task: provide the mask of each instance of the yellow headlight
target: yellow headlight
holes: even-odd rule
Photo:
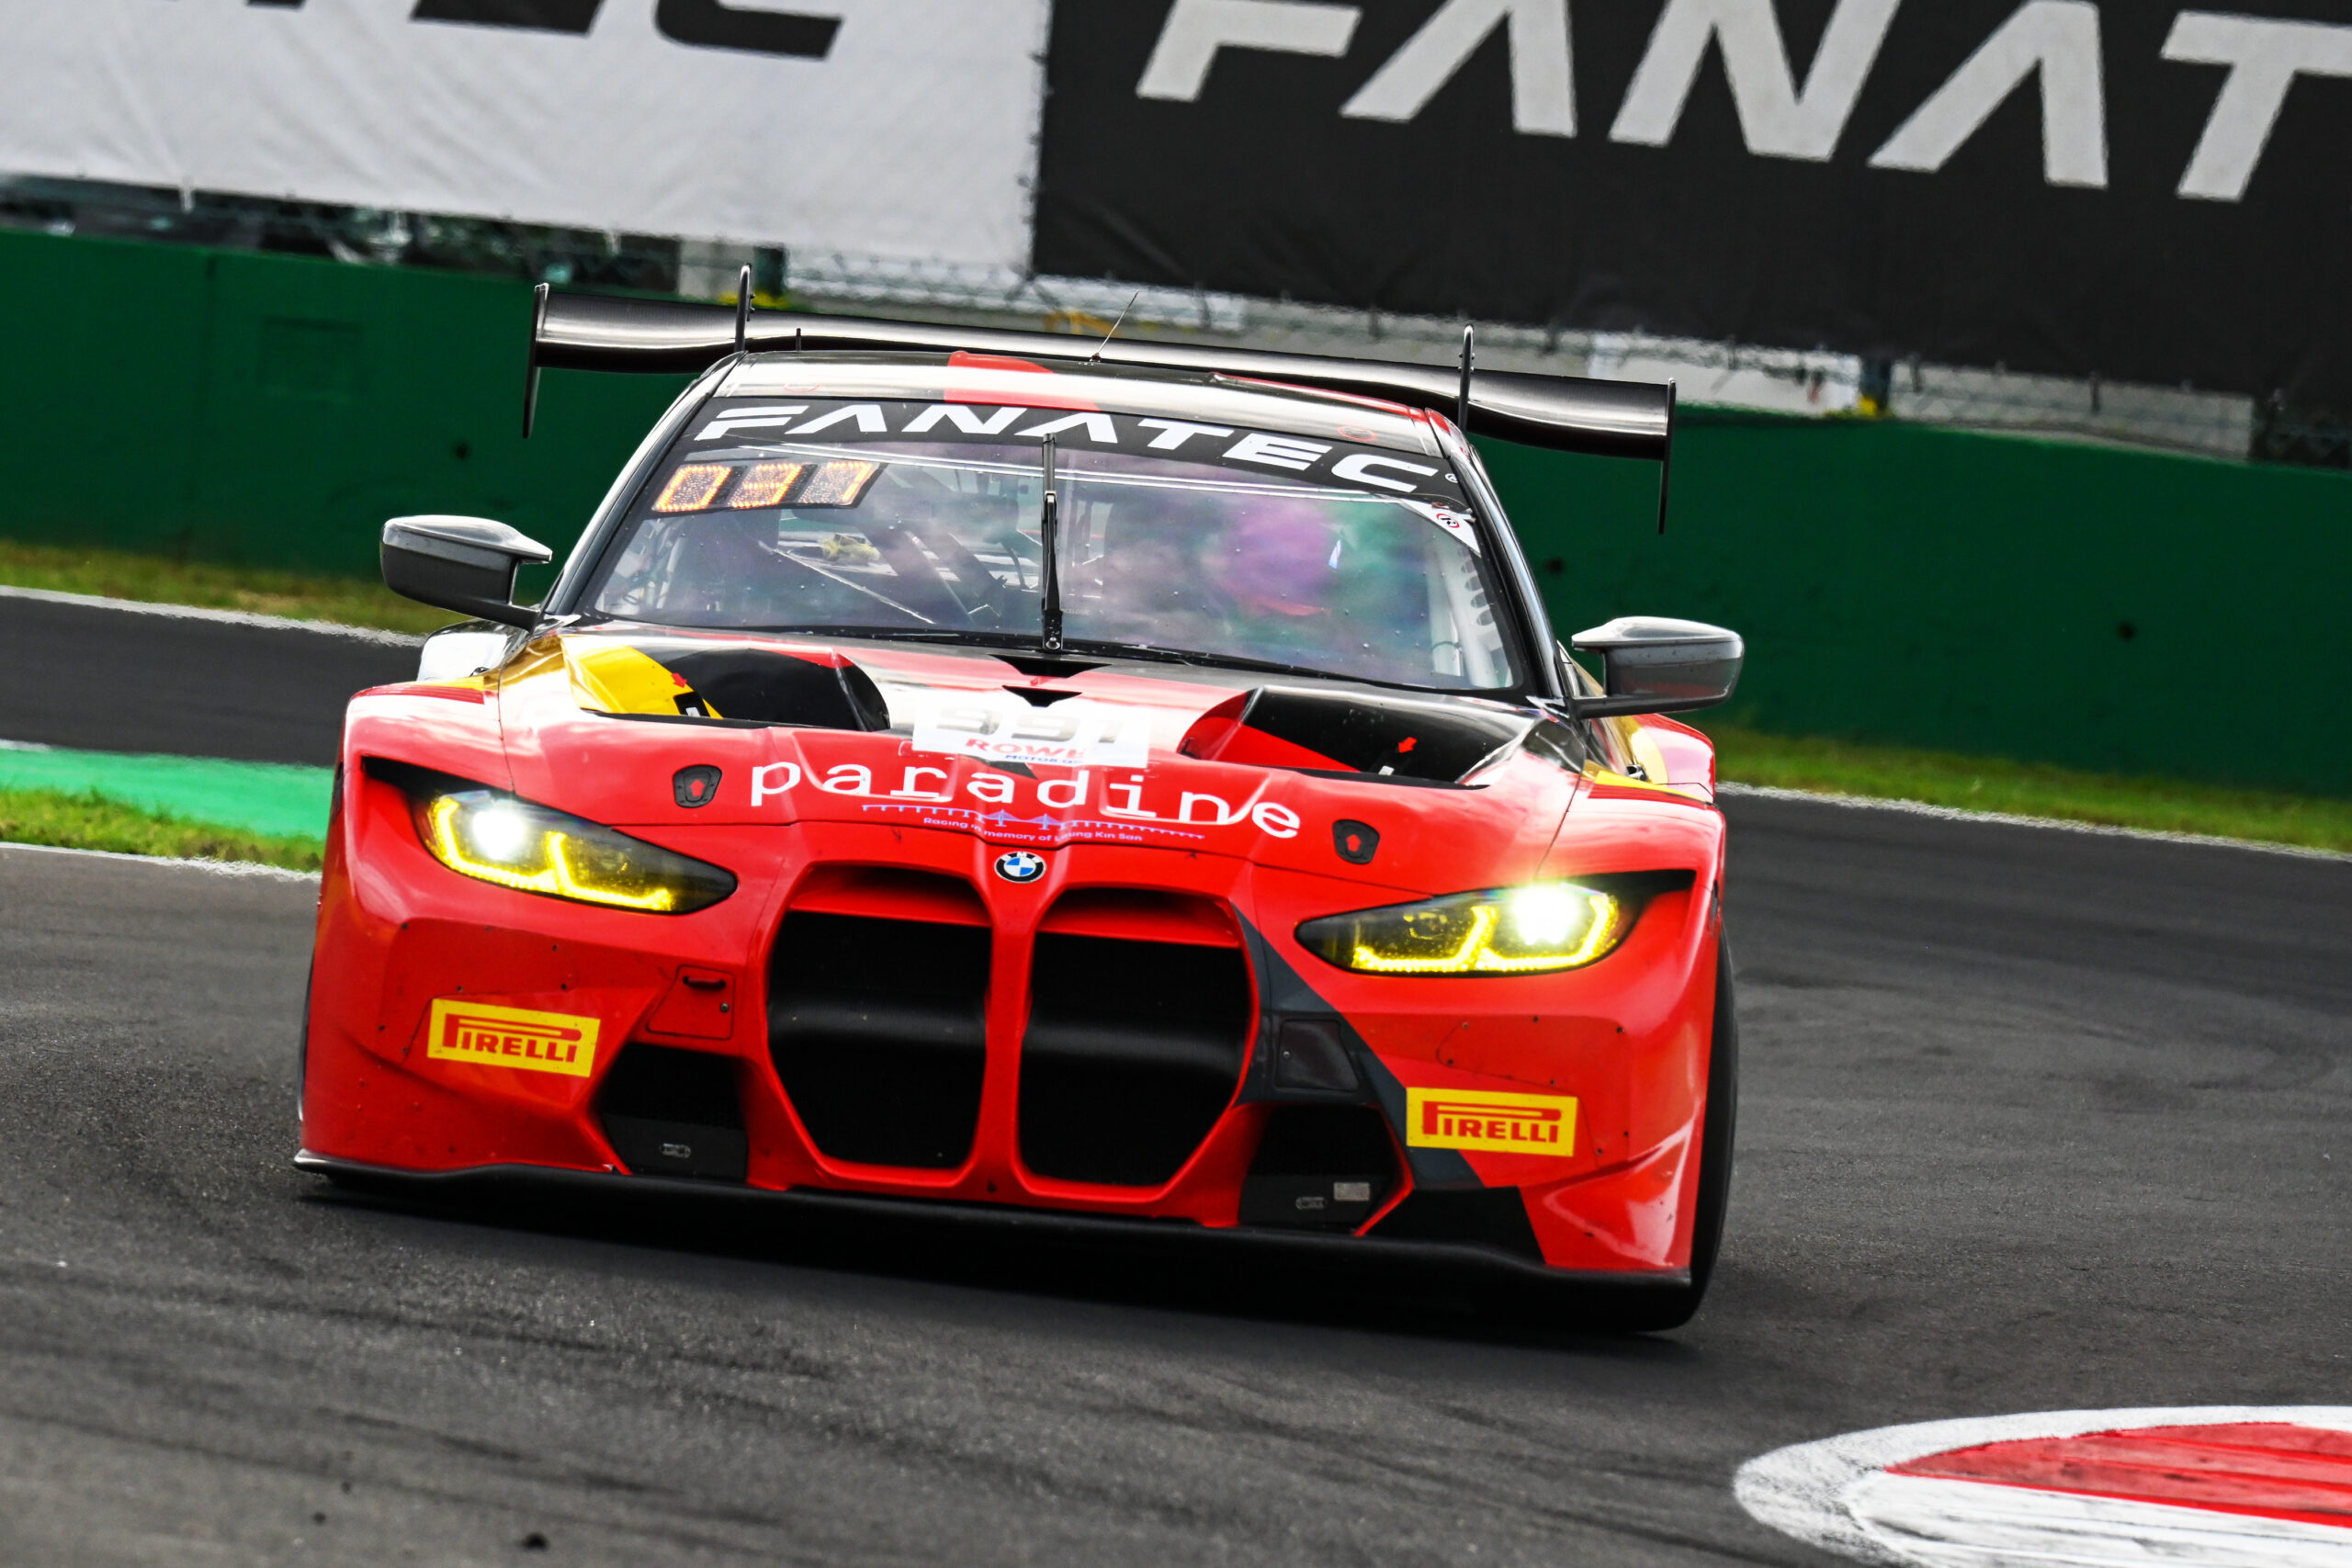
[[[460,874],[513,889],[621,908],[659,913],[686,913],[713,905],[735,890],[735,877],[722,869],[549,808],[483,790],[435,794],[417,802],[420,835],[437,860]]]
[[[1389,975],[1468,976],[1536,974],[1581,968],[1609,954],[1629,931],[1636,907],[1613,891],[1576,884],[1539,884],[1512,889],[1464,894],[1306,921],[1297,929],[1299,942],[1326,961],[1357,972]]]

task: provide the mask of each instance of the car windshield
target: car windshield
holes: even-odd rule
[[[1043,615],[1043,444],[1054,437],[1058,509],[1058,583],[1067,644],[1091,651],[1133,648],[1219,662],[1273,665],[1386,682],[1460,691],[1516,685],[1468,502],[1442,459],[1394,449],[1097,412],[903,402],[763,406],[739,400],[705,409],[653,476],[582,605],[603,615],[682,626],[857,633],[1035,645]]]

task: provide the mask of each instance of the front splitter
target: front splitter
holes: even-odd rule
[[[428,1173],[376,1166],[302,1150],[293,1157],[296,1168],[360,1189],[435,1201],[475,1192],[571,1194],[603,1201],[646,1200],[718,1206],[739,1205],[825,1220],[866,1219],[884,1224],[947,1222],[960,1228],[1017,1239],[1134,1246],[1230,1262],[1251,1258],[1350,1270],[1366,1268],[1442,1273],[1450,1282],[1538,1288],[1566,1294],[1568,1304],[1588,1303],[1595,1319],[1640,1318],[1664,1300],[1684,1294],[1691,1282],[1687,1269],[1629,1274],[1552,1269],[1477,1245],[1396,1240],[1247,1227],[1206,1227],[1187,1221],[1142,1219],[931,1199],[901,1198],[811,1189],[773,1190],[665,1177],[578,1171],[522,1165],[490,1165]]]

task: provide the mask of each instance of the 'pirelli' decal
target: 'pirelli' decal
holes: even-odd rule
[[[548,1072],[583,1077],[593,1073],[600,1021],[596,1017],[536,1011],[443,998],[432,1002],[427,1057],[528,1071]]]
[[[1571,1097],[1410,1088],[1408,1091],[1408,1145],[1416,1146],[1564,1156],[1574,1155],[1577,1100]]]

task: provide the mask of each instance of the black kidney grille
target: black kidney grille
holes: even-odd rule
[[[784,920],[772,959],[769,1011],[770,1049],[782,1086],[819,1149],[828,1157],[858,1163],[951,1169],[968,1156],[978,1119],[985,1062],[985,1001],[990,953],[990,933],[982,927],[795,911]]]
[[[1049,933],[1037,939],[1020,1077],[1019,1134],[1023,1162],[1040,1176],[1125,1186],[1158,1186],[1173,1177],[1213,1128],[1234,1096],[1250,1032],[1250,992],[1246,962],[1237,949]]]

